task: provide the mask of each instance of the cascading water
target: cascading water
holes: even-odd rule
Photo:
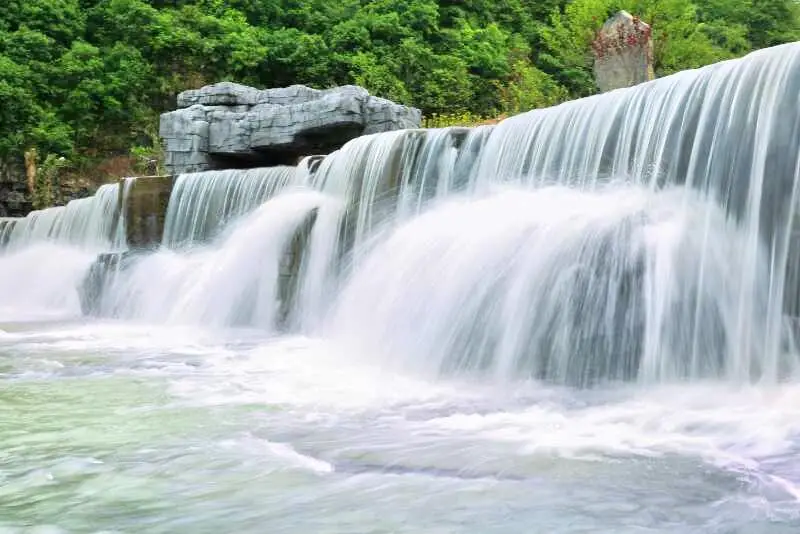
[[[761,375],[778,376],[773,362],[766,362],[763,345],[768,288],[766,257],[762,252],[750,311],[739,294],[747,272],[741,262],[747,235],[717,207],[687,189],[652,192],[643,187],[621,186],[590,192],[556,186],[526,191],[513,189],[478,198],[465,198],[438,206],[383,236],[367,260],[353,273],[334,314],[330,336],[342,336],[363,355],[383,354],[390,364],[440,372],[486,372],[505,381],[529,376],[582,386],[603,379],[639,379],[652,382],[720,375],[745,380]],[[748,325],[738,324],[742,314],[747,314]]]
[[[103,251],[111,249],[116,240],[116,215],[119,209],[119,184],[107,184],[100,187],[94,196],[71,201],[65,206],[53,207],[31,212],[28,216],[14,224],[8,236],[7,248],[12,251],[34,244],[48,243],[68,245],[90,250]]]
[[[371,286],[382,295],[364,305],[372,319],[377,306],[388,309],[383,326],[372,325],[358,338],[368,338],[382,328],[397,335],[382,338],[378,345],[408,349],[407,354],[425,354],[432,362],[453,358],[442,366],[458,366],[459,359],[506,359],[506,364],[535,369],[534,374],[582,384],[593,354],[606,353],[623,359],[622,352],[640,352],[644,377],[694,376],[704,367],[740,376],[765,376],[773,379],[794,366],[794,355],[786,362],[786,334],[781,317],[786,301],[796,300],[799,287],[785,287],[788,251],[800,168],[800,117],[796,112],[800,83],[800,46],[793,44],[752,54],[746,58],[680,74],[648,84],[513,117],[491,129],[474,130],[461,146],[478,152],[475,163],[439,174],[443,164],[472,154],[463,148],[453,157],[439,147],[440,134],[425,139],[439,156],[433,165],[409,140],[379,162],[404,157],[410,146],[419,159],[402,167],[407,177],[395,195],[421,206],[426,198],[446,196],[451,190],[480,195],[502,183],[536,189],[553,183],[591,192],[608,182],[622,182],[624,187],[655,189],[683,185],[699,192],[703,200],[674,205],[674,217],[695,222],[682,231],[700,235],[680,238],[695,245],[693,266],[655,265],[634,285],[646,309],[621,316],[609,294],[586,307],[584,298],[550,299],[554,289],[546,284],[536,286],[534,280],[553,279],[557,271],[612,261],[597,252],[635,236],[594,234],[604,213],[599,205],[588,205],[583,234],[570,237],[595,246],[577,254],[568,242],[544,245],[536,241],[545,226],[570,225],[548,210],[550,220],[537,220],[520,243],[537,242],[530,253],[555,272],[532,271],[519,275],[535,288],[525,300],[559,305],[536,305],[519,320],[503,319],[491,337],[486,322],[494,301],[502,302],[518,289],[497,287],[495,277],[512,255],[470,257],[471,233],[481,234],[464,218],[451,234],[437,235],[437,228],[450,228],[446,220],[427,215],[429,223],[400,231],[377,248],[370,263],[354,274],[350,287]],[[724,278],[731,284],[724,299],[707,304],[725,262],[710,244],[736,241],[738,260]],[[386,180],[377,172],[366,177],[357,202],[359,223],[370,215],[376,190]],[[637,328],[658,342],[631,343],[623,350],[614,344],[638,341],[609,333],[626,331],[626,321],[641,314]],[[374,279],[382,261],[389,265],[405,298],[385,298],[391,284]],[[618,378],[633,372],[622,359],[615,367],[607,362],[593,366],[598,373]],[[407,265],[407,258],[418,255],[430,262],[443,256],[453,263],[451,273],[445,265]],[[448,295],[451,283],[479,296],[470,302],[473,312],[465,311],[465,294]],[[397,327],[401,317],[419,321],[417,329],[436,331],[429,336]],[[402,223],[409,203],[400,201],[395,216],[382,218],[391,226]],[[574,338],[596,337],[600,319],[605,320],[602,342],[580,342]],[[419,272],[448,273],[436,284]],[[393,239],[402,241],[414,250],[388,248]],[[606,291],[612,290],[606,274],[595,281]],[[596,316],[577,323],[568,321],[577,313]],[[659,291],[662,300],[657,306],[647,291]],[[531,210],[542,210],[535,197],[528,197]],[[487,279],[472,278],[466,273],[487,273]],[[587,359],[572,372],[574,359]],[[522,346],[538,336],[543,338],[522,350]],[[703,205],[717,205],[720,216]],[[345,289],[342,300],[356,298]],[[606,203],[620,201],[613,196],[604,196]],[[558,362],[546,361],[555,350]],[[492,228],[492,221],[482,218],[484,227]],[[471,334],[453,339],[462,329]],[[511,351],[507,356],[495,354],[500,349]],[[681,322],[672,325],[678,309]],[[606,220],[615,229],[620,221]],[[524,213],[515,212],[521,225]],[[493,216],[502,218],[503,206]],[[530,361],[518,361],[523,352]],[[410,348],[403,343],[416,337]],[[571,207],[558,205],[567,214]],[[686,255],[686,244],[677,248]],[[735,223],[736,230],[722,230]]]
[[[124,250],[127,248],[126,221],[126,208],[129,202],[131,191],[135,184],[137,179],[136,177],[125,177],[116,186],[121,190],[118,196],[118,205],[112,213],[105,212],[104,214],[112,225],[113,232],[112,239],[111,250]]]
[[[119,184],[108,184],[100,187],[94,196],[71,201],[65,206],[53,207],[32,212],[22,219],[16,219],[0,226],[0,320],[21,320],[28,317],[64,318],[73,316],[80,311],[77,286],[98,253],[123,248],[122,231],[119,225]]]
[[[291,183],[303,183],[308,174],[292,167],[279,166],[275,167],[240,170],[238,169],[184,174],[178,177],[172,192],[166,218],[163,243],[168,247],[173,248],[190,245],[210,240],[229,222],[254,210],[261,204]]]
[[[18,219],[10,217],[0,217],[0,246],[7,244],[12,230],[17,223]]]
[[[800,116],[793,112],[800,86],[800,46],[789,45],[639,86],[513,117],[493,127],[400,131],[358,138],[311,167],[201,173],[181,176],[170,201],[165,243],[169,246],[211,237],[230,217],[243,215],[268,198],[280,206],[283,189],[292,184],[320,190],[312,227],[291,277],[296,288],[288,313],[292,327],[308,332],[322,328],[328,336],[346,338],[371,354],[380,352],[393,361],[420,359],[439,372],[483,370],[503,379],[532,376],[578,385],[605,379],[667,380],[705,376],[775,379],[795,370],[795,351],[783,319],[786,291],[797,293],[798,288],[784,288],[800,156]],[[112,299],[117,314],[148,320],[277,327],[240,310],[242,300],[237,296],[248,283],[274,284],[277,275],[254,258],[233,264],[227,247],[245,230],[233,229],[199,256],[168,256],[183,266],[157,284],[132,272],[127,289]],[[282,257],[305,217],[286,211],[286,226],[274,219],[273,252]],[[201,274],[201,263],[231,265],[213,268],[215,279]],[[222,283],[227,276],[243,285]]]
[[[108,224],[126,225],[124,213],[111,217],[98,198],[0,225],[0,237],[18,238],[0,257],[0,352],[1,530],[197,532],[569,532],[796,532],[800,526],[800,386],[797,381],[800,295],[800,229],[795,221],[800,163],[800,43],[513,118],[494,126],[394,132],[358,138],[326,157],[307,157],[295,168],[184,174],[173,189],[162,248],[113,256],[120,268],[104,287],[95,308],[109,320],[79,319],[76,289]],[[27,313],[56,322],[23,322]]]
[[[324,199],[317,191],[294,191],[286,193],[264,203],[247,218],[237,223],[219,238],[217,248],[198,248],[188,253],[177,253],[168,249],[141,259],[126,277],[119,278],[102,305],[107,313],[123,317],[142,318],[163,323],[188,323],[214,327],[235,326],[248,326],[272,329],[277,322],[280,274],[283,257],[298,229],[314,215]]]

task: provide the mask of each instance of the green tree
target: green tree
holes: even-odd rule
[[[225,79],[269,88],[300,83],[322,88],[351,83],[362,85],[372,93],[421,108],[426,113],[473,119],[519,112],[594,93],[590,44],[600,26],[613,12],[624,8],[653,25],[655,70],[659,76],[744,54],[757,48],[800,39],[800,4],[795,0],[444,0],[122,0],[5,0],[0,11],[0,158],[21,158],[24,151],[34,148],[44,157],[65,157],[74,169],[92,165],[100,157],[123,154],[157,154],[157,120],[160,113],[174,107],[178,92]]]

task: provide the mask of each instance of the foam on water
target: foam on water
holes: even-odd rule
[[[245,469],[249,494],[271,488],[267,503],[278,498],[284,507],[311,500],[322,509],[302,512],[298,518],[327,517],[339,508],[318,499],[321,491],[350,496],[337,506],[361,510],[360,499],[374,494],[407,510],[417,510],[416,502],[445,491],[461,500],[473,494],[475,507],[533,492],[539,505],[527,502],[507,527],[529,524],[519,514],[570,503],[569,524],[574,526],[584,508],[594,510],[596,525],[610,527],[620,524],[613,512],[625,497],[639,503],[628,511],[632,522],[654,521],[653,528],[678,525],[690,529],[713,519],[735,529],[756,517],[789,522],[800,507],[796,497],[800,475],[791,463],[798,453],[800,391],[796,384],[749,387],[710,382],[663,386],[629,386],[578,391],[533,381],[497,387],[483,382],[445,380],[433,383],[360,362],[330,340],[284,337],[247,346],[204,335],[194,339],[191,330],[95,324],[54,328],[46,336],[21,333],[0,339],[1,349],[27,353],[62,365],[17,381],[18,388],[51,375],[48,387],[56,399],[64,399],[64,389],[88,371],[87,394],[93,394],[92,406],[103,400],[96,389],[105,380],[168,383],[166,424],[146,440],[137,438],[134,420],[157,412],[155,405],[137,403],[115,411],[127,421],[108,438],[112,453],[97,452],[102,461],[93,471],[81,466],[74,471],[93,485],[112,484],[102,493],[110,498],[116,485],[144,484],[143,473],[162,473],[149,482],[146,494],[168,500],[198,498],[204,503],[193,514],[209,514],[208,522],[228,506],[239,506],[237,517],[254,514],[265,524],[280,524],[282,514],[224,498],[218,492],[239,486],[235,474]],[[209,409],[211,419],[202,421],[209,440],[198,444],[196,436],[179,449],[168,448],[179,435],[182,416]],[[669,513],[669,521],[640,515],[639,507],[651,511],[653,490],[665,506],[692,504],[696,512]],[[70,480],[65,457],[40,472],[54,476],[53,484]],[[41,491],[16,478],[3,491],[18,501],[21,491]],[[136,517],[169,517],[168,512],[141,507]],[[85,406],[79,406],[83,428],[97,428]],[[404,486],[414,482],[416,500],[406,500]],[[93,517],[82,504],[70,517]],[[66,448],[86,432],[64,435]],[[106,445],[99,435],[80,448]],[[433,522],[444,521],[454,512],[443,509]],[[481,512],[471,520],[480,524],[492,519]],[[138,468],[116,474],[128,462]],[[179,473],[164,480],[165,468]],[[218,491],[205,493],[211,479]],[[33,433],[27,442],[40,450]],[[53,516],[52,524],[70,525]],[[382,505],[373,498],[369,508]]]
[[[297,190],[282,194],[266,202],[253,213],[220,237],[214,246],[197,248],[187,253],[179,253],[166,249],[141,260],[128,276],[118,279],[104,306],[112,314],[122,317],[165,323],[204,325],[210,327],[241,326],[255,326],[269,330],[274,328],[277,321],[281,260],[292,239],[304,222],[313,215],[325,199],[318,191]]]
[[[81,313],[77,287],[95,257],[93,253],[70,246],[45,243],[36,244],[16,251],[10,251],[0,257],[0,322],[6,321],[79,317]],[[54,269],[54,258],[58,263]]]
[[[363,436],[359,446],[371,451],[371,469],[416,472],[450,470],[452,450],[481,448],[481,456],[457,465],[466,478],[471,472],[512,478],[534,476],[530,462],[537,458],[554,458],[615,464],[637,458],[659,459],[675,456],[701,459],[718,468],[742,476],[745,483],[770,485],[777,499],[794,498],[800,483],[800,474],[781,461],[797,456],[800,433],[800,388],[794,384],[764,387],[743,387],[711,382],[642,388],[632,387],[595,390],[580,394],[533,381],[500,388],[473,382],[444,381],[437,384],[408,378],[378,367],[359,365],[334,352],[343,349],[327,341],[296,338],[271,342],[243,353],[210,358],[204,374],[175,381],[173,392],[207,407],[232,404],[283,406],[288,418],[300,426],[313,425],[323,434],[349,428],[353,420],[369,419],[371,429],[349,430]],[[342,452],[327,451],[306,443],[301,454],[319,459],[320,453],[332,469],[356,469],[359,461]],[[396,435],[405,437],[391,445],[387,440]],[[403,453],[409,450],[419,451],[413,456]]]
[[[251,435],[244,435],[235,440],[224,441],[220,446],[238,449],[245,449],[246,453],[271,457],[284,469],[298,469],[312,472],[321,475],[326,475],[335,471],[334,466],[328,462],[300,453],[288,443],[277,443],[255,437]]]

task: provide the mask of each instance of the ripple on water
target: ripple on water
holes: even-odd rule
[[[63,325],[41,331],[14,332],[0,337],[0,353],[7,354],[0,400],[0,526],[50,525],[68,532],[112,531],[129,532],[317,532],[514,532],[536,526],[546,532],[636,532],[645,527],[660,532],[780,532],[783,527],[800,528],[796,496],[800,387],[738,389],[702,384],[649,389],[621,388],[583,392],[531,383],[501,390],[470,382],[429,383],[353,362],[328,343],[299,337],[264,341],[193,337],[190,331],[167,340],[158,329],[109,326]]]

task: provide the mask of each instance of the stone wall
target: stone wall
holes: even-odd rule
[[[181,93],[177,100],[178,110],[161,115],[160,134],[164,144],[166,169],[171,174],[176,174],[214,169],[268,166],[294,163],[300,156],[330,153],[357,136],[399,129],[420,127],[421,110],[396,104],[388,100],[369,95],[365,89],[355,86],[346,86],[325,90],[317,90],[301,85],[263,90],[229,82],[228,81]]]
[[[609,19],[600,30],[592,44],[595,59],[594,68],[596,83],[600,91],[604,92],[635,85],[654,79],[651,27],[626,11],[620,11]]]
[[[123,182],[120,187],[120,200],[119,204],[123,210],[122,216],[124,223],[126,242],[131,249],[147,249],[156,247],[161,244],[169,199],[173,185],[173,176],[154,176],[152,177],[142,177],[133,179],[127,190]]]

